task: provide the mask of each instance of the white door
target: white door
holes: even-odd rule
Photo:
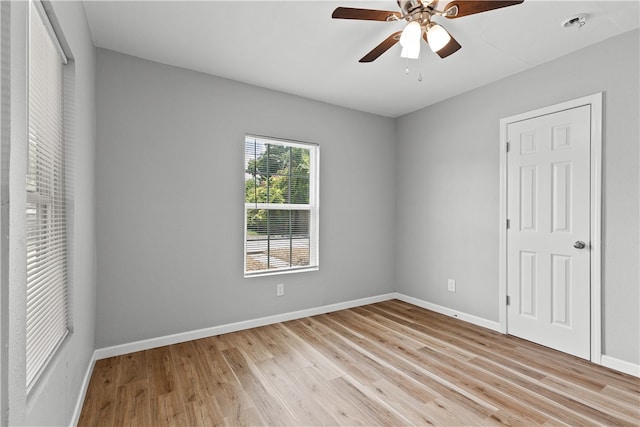
[[[586,105],[509,124],[506,131],[510,149],[507,155],[507,217],[510,224],[507,233],[507,329],[508,333],[585,359],[590,358],[590,114],[590,106]]]

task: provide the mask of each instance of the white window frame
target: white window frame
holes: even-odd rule
[[[309,150],[309,204],[302,204],[245,202],[244,211],[244,247],[243,261],[245,278],[272,275],[315,271],[319,270],[319,172],[320,168],[319,159],[319,145],[286,139],[247,134],[244,140],[243,148],[246,147],[247,140],[251,138],[258,140],[266,144],[278,145]],[[309,239],[310,265],[306,266],[282,268],[254,271],[247,271],[248,242],[247,223],[247,213],[250,209],[279,210],[309,210]],[[246,153],[243,157],[244,163],[243,172],[246,172]]]
[[[65,65],[69,62],[40,0],[31,0],[29,10],[28,98],[29,148],[27,155],[29,164],[35,164],[35,171],[27,167],[27,214],[35,208],[35,220],[30,227],[27,219],[27,306],[26,329],[26,382],[27,394],[31,391],[71,332],[69,299],[68,226],[68,216],[67,153],[65,127]],[[43,88],[50,84],[59,85],[59,116],[46,115],[48,95],[32,99],[36,80]],[[48,41],[38,47],[38,52],[46,58],[37,67],[34,63],[35,41],[34,35],[43,31]],[[48,67],[49,55],[54,55],[59,61],[54,65],[61,68],[55,72],[49,72],[50,68],[36,76],[38,67]],[[58,76],[59,80],[52,82],[47,81],[54,76]],[[50,88],[38,93],[51,93]],[[32,122],[31,114],[38,118]]]

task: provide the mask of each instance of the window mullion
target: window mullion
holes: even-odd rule
[[[258,181],[257,176],[258,172],[257,168],[257,164],[254,162],[253,174],[254,182],[254,200],[257,208],[258,198],[258,191],[257,193],[258,185]],[[255,139],[254,142],[253,146],[254,150],[254,159],[258,158],[257,157],[257,144],[255,144]]]
[[[269,270],[271,266],[271,228],[270,230],[271,224],[270,226],[271,222],[270,220],[271,216],[271,210],[267,210],[266,214],[267,216],[267,269]]]
[[[287,170],[288,174],[288,190],[287,188],[288,203],[293,203],[292,198],[291,184],[292,176],[292,147],[288,147],[289,157],[289,162]]]
[[[266,172],[265,170],[266,178],[266,201],[267,203],[271,202],[270,187],[270,179],[271,175],[270,170],[270,149],[271,145],[269,144],[267,145],[266,154]]]

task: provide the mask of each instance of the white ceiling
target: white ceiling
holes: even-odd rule
[[[403,28],[403,22],[380,22],[331,19],[332,11],[339,6],[344,6],[399,11],[394,0],[340,1],[99,1],[85,0],[86,13],[95,45],[139,57],[384,116],[397,117],[577,50],[624,32],[640,27],[640,1],[555,1],[525,0],[524,4],[451,20],[435,18],[463,45],[462,50],[442,60],[424,44],[420,59],[409,61],[409,74],[405,74],[407,60],[400,58],[400,46],[396,45],[372,63],[362,64],[357,61],[390,34]],[[560,22],[579,13],[589,14],[586,25],[580,29],[564,29]],[[449,0],[440,0],[440,10]]]

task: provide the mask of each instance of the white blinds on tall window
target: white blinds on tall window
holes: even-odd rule
[[[33,1],[30,8],[28,141],[27,200],[27,284],[26,373],[28,389],[32,386],[68,332],[67,283],[67,264],[66,260],[67,238],[65,195],[65,159],[63,121],[63,65],[65,60],[61,55],[54,35],[47,29],[46,20]]]

